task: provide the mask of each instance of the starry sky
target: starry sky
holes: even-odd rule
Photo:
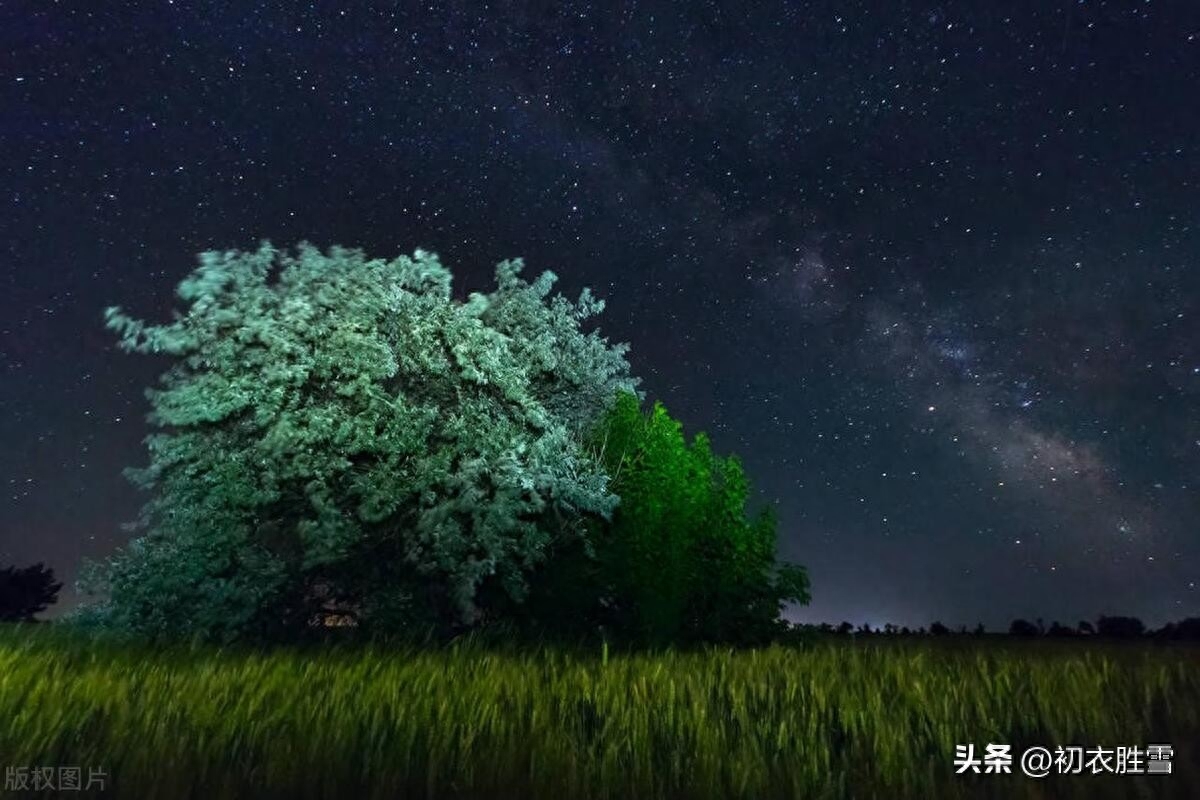
[[[740,454],[762,503],[778,505],[781,555],[809,567],[815,601],[791,616],[806,621],[1006,626],[1016,616],[1073,622],[1106,613],[1134,613],[1154,625],[1200,612],[1200,4],[1187,0],[946,2],[409,4],[369,12],[363,4],[14,1],[0,7],[0,564],[45,561],[70,583],[82,557],[101,557],[120,545],[141,501],[120,470],[144,463],[145,389],[167,363],[117,352],[101,314],[111,304],[152,319],[168,319],[174,288],[202,250],[309,241],[360,247],[379,257],[432,249],[455,271],[458,292],[488,288],[496,261],[523,255],[531,273],[552,268],[570,296],[587,284],[608,301],[600,327],[613,341],[630,341],[633,370],[689,431],[708,430],[718,451]]]

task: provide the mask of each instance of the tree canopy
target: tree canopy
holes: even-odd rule
[[[450,274],[434,254],[422,251],[388,261],[336,246],[325,253],[303,244],[292,254],[263,244],[257,252],[204,252],[199,266],[177,289],[184,308],[167,324],[153,326],[110,307],[105,316],[126,351],[169,355],[173,362],[150,397],[149,466],[129,472],[135,483],[151,491],[130,544],[105,562],[89,565],[80,586],[99,600],[89,612],[106,622],[149,633],[190,632],[217,638],[270,634],[308,623],[314,613],[345,611],[361,624],[386,628],[447,614],[467,624],[477,617],[476,591],[485,579],[497,582],[514,601],[525,597],[528,575],[555,541],[580,537],[585,518],[609,518],[617,503],[604,468],[587,450],[587,435],[617,392],[636,390],[622,346],[580,327],[604,307],[587,289],[573,302],[551,291],[556,276],[547,271],[531,283],[521,280],[521,259],[499,263],[493,292],[453,299]]]
[[[255,252],[203,253],[198,267],[177,289],[183,307],[168,324],[152,325],[111,307],[105,317],[126,351],[165,355],[171,362],[150,399],[149,464],[128,474],[150,494],[127,546],[105,561],[86,565],[79,587],[94,600],[79,616],[126,630],[222,639],[284,637],[334,620],[381,632],[458,627],[500,620],[577,632],[600,627],[642,641],[759,640],[777,630],[783,604],[809,600],[805,570],[775,561],[775,521],[770,512],[748,516],[749,484],[737,458],[715,456],[704,433],[689,440],[660,403],[646,412],[621,346],[582,326],[604,307],[586,288],[574,302],[551,292],[556,277],[549,271],[526,283],[519,258],[498,264],[495,290],[454,299],[450,272],[428,251],[385,261],[336,246],[325,253],[305,244],[288,253],[264,244]]]

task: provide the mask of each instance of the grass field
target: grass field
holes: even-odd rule
[[[109,777],[105,796],[183,798],[267,797],[723,798],[1200,797],[1200,651],[1149,644],[1013,642],[1004,639],[822,640],[798,647],[602,655],[597,648],[500,648],[469,642],[438,648],[344,645],[262,651],[185,646],[164,647],[92,638],[44,626],[0,626],[0,761],[6,766],[78,765],[104,768]],[[952,764],[956,743],[1028,745],[1175,745],[1175,775],[1085,775],[1034,780],[1021,774],[955,776]]]

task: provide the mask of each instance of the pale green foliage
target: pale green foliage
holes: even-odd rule
[[[525,591],[524,573],[540,560],[551,536],[578,534],[583,514],[609,515],[616,504],[603,469],[583,446],[586,431],[618,391],[633,389],[625,349],[579,327],[603,308],[585,289],[577,303],[549,293],[556,277],[548,271],[531,284],[520,279],[521,260],[500,263],[496,291],[457,302],[451,296],[451,275],[434,254],[419,250],[391,261],[367,258],[359,251],[301,245],[293,256],[265,244],[256,252],[204,253],[195,272],[177,288],[185,309],[168,325],[148,325],[110,307],[105,317],[127,351],[167,354],[176,360],[150,396],[155,434],[149,437],[150,463],[131,477],[153,493],[140,521],[141,536],[93,574],[93,586],[111,596],[105,611],[118,626],[162,632],[181,627],[224,637],[281,624],[297,598],[321,593],[352,560],[367,561],[390,587],[373,599],[337,586],[330,597],[351,602],[367,618],[377,598],[380,609],[407,602],[410,572],[444,586],[463,620],[471,620],[479,582],[494,574],[515,599]]]

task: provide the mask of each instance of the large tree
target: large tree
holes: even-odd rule
[[[498,264],[495,291],[454,300],[450,273],[433,254],[421,251],[389,261],[336,247],[325,253],[303,244],[292,255],[265,244],[256,252],[208,252],[176,292],[185,306],[168,325],[149,325],[111,307],[105,316],[126,351],[167,355],[173,362],[150,397],[150,464],[129,474],[150,493],[131,544],[103,563],[91,565],[81,586],[100,598],[92,613],[110,624],[151,633],[186,632],[221,638],[267,635],[302,627],[323,610],[347,613],[364,625],[387,628],[450,617],[466,624],[477,617],[476,593],[485,580],[519,601],[527,590],[526,577],[553,544],[583,536],[582,519],[609,516],[617,502],[602,464],[588,451],[585,438],[618,391],[635,389],[622,346],[580,327],[604,306],[585,289],[576,303],[550,292],[556,277],[547,271],[530,284],[520,278],[521,260]]]

